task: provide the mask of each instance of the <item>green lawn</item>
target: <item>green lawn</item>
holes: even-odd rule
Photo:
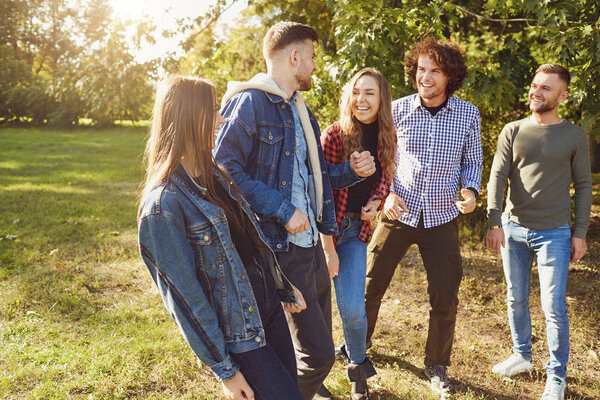
[[[222,391],[207,368],[199,366],[167,314],[137,251],[135,218],[138,188],[142,174],[141,157],[147,128],[126,127],[110,130],[0,129],[0,399],[219,399]],[[545,383],[543,369],[546,357],[544,325],[536,289],[532,291],[535,373],[510,380],[497,379],[489,372],[493,364],[510,353],[510,341],[506,318],[503,277],[498,258],[482,250],[479,238],[468,238],[463,250],[465,275],[460,294],[460,305],[453,365],[449,372],[457,388],[456,399],[538,399]],[[413,249],[398,271],[386,296],[371,355],[379,374],[371,383],[373,399],[434,399],[421,372],[428,309],[423,268]],[[590,253],[570,274],[568,298],[572,323],[572,351],[567,392],[570,399],[600,399],[600,301],[599,230],[597,224],[590,234]],[[350,397],[344,363],[338,361],[326,382],[338,399]],[[343,336],[337,315],[333,333],[338,344]]]

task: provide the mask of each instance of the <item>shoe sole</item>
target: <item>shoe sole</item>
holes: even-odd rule
[[[510,374],[505,374],[501,372],[495,371],[492,368],[492,373],[505,377],[512,377],[519,374],[526,373],[530,373],[534,370],[533,366],[531,366],[529,367],[522,368]]]

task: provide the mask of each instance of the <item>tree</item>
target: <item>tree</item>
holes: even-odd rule
[[[10,22],[0,28],[0,70],[6,73],[0,86],[0,119],[7,121],[28,120],[34,123],[47,123],[64,126],[76,125],[81,117],[89,117],[98,125],[112,124],[115,119],[144,119],[148,117],[151,98],[150,78],[156,65],[152,63],[138,64],[134,59],[132,46],[139,46],[142,41],[153,41],[152,34],[155,27],[147,19],[139,22],[135,39],[131,44],[125,37],[126,26],[117,19],[113,20],[108,0],[83,0],[76,2],[61,0],[8,0],[0,3],[0,9]]]

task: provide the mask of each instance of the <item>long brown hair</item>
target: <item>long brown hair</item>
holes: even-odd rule
[[[380,90],[380,103],[377,115],[379,133],[378,138],[378,144],[382,159],[381,162],[383,170],[390,179],[395,175],[396,165],[395,161],[397,148],[395,139],[396,133],[394,128],[391,107],[392,100],[390,87],[388,82],[381,72],[374,68],[364,68],[357,72],[346,86],[339,103],[340,115],[340,126],[342,133],[342,141],[344,152],[344,159],[349,160],[351,152],[358,151],[362,151],[362,132],[359,121],[357,120],[352,111],[352,95],[355,84],[362,76],[370,76],[374,78],[378,85]]]
[[[141,209],[141,203],[148,193],[162,181],[170,177],[181,163],[181,158],[185,157],[189,172],[207,191],[206,196],[209,201],[224,209],[226,214],[239,216],[241,212],[240,208],[233,209],[220,199],[215,192],[215,180],[212,172],[216,171],[226,179],[230,180],[214,160],[211,152],[214,141],[214,125],[217,103],[214,85],[205,79],[183,76],[170,76],[160,83],[157,89],[149,137],[145,148],[144,159],[146,165],[145,180],[142,186],[138,216]],[[243,225],[243,218],[237,218],[227,223]],[[233,184],[232,189],[239,195],[239,189]]]

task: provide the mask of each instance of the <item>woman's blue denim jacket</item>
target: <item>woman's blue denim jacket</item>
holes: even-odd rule
[[[160,293],[166,308],[197,357],[212,369],[218,380],[228,380],[240,369],[232,360],[228,353],[238,353],[265,346],[265,335],[255,297],[244,267],[230,236],[228,224],[223,210],[204,198],[206,189],[198,185],[180,166],[172,176],[151,191],[143,200],[139,219],[138,234],[140,253]],[[265,242],[257,221],[247,202],[242,199],[242,206],[254,227],[255,241],[263,244],[260,263],[272,271],[281,301],[295,301],[292,287],[281,271],[274,255]],[[232,193],[228,183],[215,174],[220,184]]]
[[[293,165],[295,150],[295,129],[293,115],[289,105],[282,97],[256,89],[250,89],[234,95],[220,111],[227,121],[221,126],[214,153],[216,161],[225,167],[248,201],[259,219],[262,230],[271,248],[276,251],[288,251],[288,233],[284,226],[292,216],[296,208],[291,202],[292,188]],[[337,235],[338,231],[333,200],[332,189],[340,189],[351,185],[363,179],[357,176],[351,168],[349,162],[333,165],[325,161],[320,143],[320,128],[310,109],[309,116],[317,141],[323,181],[323,210],[321,220],[316,222],[318,230],[327,235]]]

